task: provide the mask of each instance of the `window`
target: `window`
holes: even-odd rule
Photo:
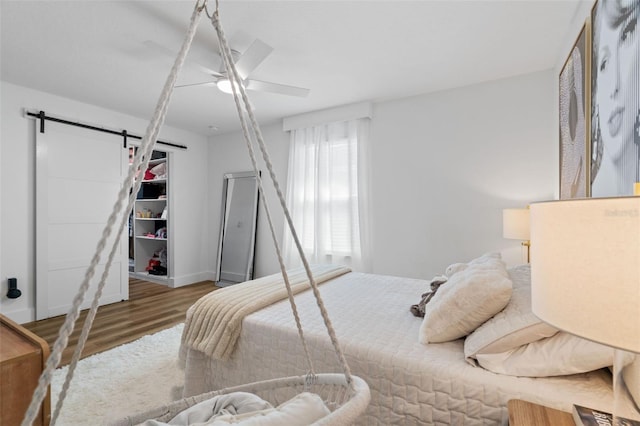
[[[364,256],[362,232],[365,222],[364,218],[366,211],[366,175],[363,171],[366,165],[362,158],[367,133],[368,119],[362,119],[345,122],[339,122],[300,129],[292,129],[287,190],[287,201],[295,228],[306,256],[313,263],[340,263],[349,265],[356,269],[367,269],[362,265]],[[284,254],[289,267],[299,265],[299,257],[288,228],[285,232]]]

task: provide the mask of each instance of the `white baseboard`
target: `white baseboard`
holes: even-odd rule
[[[22,324],[30,322],[35,321],[35,309],[32,308],[12,310],[5,310],[4,306],[0,313],[18,324]]]
[[[205,271],[199,273],[180,276],[181,277],[173,277],[173,288],[180,287],[196,283],[203,281],[215,281],[215,272],[209,271]]]

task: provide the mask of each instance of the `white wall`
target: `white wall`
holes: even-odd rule
[[[0,312],[20,323],[31,321],[35,318],[34,312],[35,300],[34,288],[35,202],[34,192],[35,162],[35,131],[34,120],[23,117],[23,108],[41,110],[55,116],[110,128],[121,129],[140,135],[144,134],[148,121],[0,81],[1,104],[0,113],[2,120],[0,131],[0,203],[2,207],[0,221]],[[164,126],[159,139],[186,145],[188,150],[173,149],[172,167],[173,203],[172,219],[175,225],[174,245],[176,286],[212,278],[209,273],[208,234],[212,231],[208,224],[206,195],[207,145],[206,137]],[[6,295],[8,286],[7,281],[9,277],[16,277],[23,296],[17,299],[8,299]]]
[[[570,52],[574,45],[576,40],[586,21],[590,16],[592,8],[594,4],[594,0],[583,0],[576,9],[576,12],[572,21],[567,28],[567,32],[560,49],[561,54],[557,59],[554,69],[556,80],[559,75],[561,70],[565,63]],[[556,90],[558,90],[558,86],[556,82]]]
[[[551,70],[508,79],[394,101],[375,103],[371,134],[373,226],[373,273],[428,278],[443,272],[449,263],[468,260],[487,251],[500,250],[509,265],[521,263],[522,255],[519,242],[502,239],[502,208],[523,207],[530,202],[553,198],[558,186],[558,147],[554,89],[555,75]],[[209,162],[221,168],[210,175],[212,213],[219,216],[221,197],[221,173],[250,167],[239,133],[212,138]],[[280,180],[286,183],[289,137],[277,124],[264,129]],[[273,247],[265,235],[266,230],[261,221],[259,226],[256,276],[278,271]],[[282,235],[283,215],[278,211],[276,215],[279,239]],[[275,197],[269,196],[270,204],[276,211]],[[211,245],[211,251],[216,254],[217,246]]]
[[[500,250],[509,264],[520,263],[521,255],[519,243],[501,237],[501,210],[508,207],[522,207],[532,201],[555,198],[558,184],[557,74],[554,70],[393,101],[375,103],[371,134],[373,225],[372,236],[374,273],[429,278],[440,273],[450,263],[467,260],[489,250]],[[148,121],[6,83],[1,83],[0,196],[0,311],[18,322],[33,320],[34,292],[34,125],[22,116],[22,108],[43,109],[55,115],[143,134]],[[174,236],[176,284],[181,285],[214,277],[221,209],[223,173],[251,170],[246,147],[239,134],[221,135],[208,141],[202,136],[166,127],[159,138],[187,145],[188,151],[176,150],[173,158],[174,208],[172,215],[181,230]],[[286,184],[289,136],[278,123],[262,128],[284,191]],[[276,258],[262,207],[259,213],[256,265],[256,277],[278,271]],[[278,238],[282,237],[283,219],[265,167],[260,163]],[[23,295],[20,299],[6,299],[8,277],[17,277]]]
[[[218,250],[218,244],[222,207],[222,193],[223,177],[225,173],[249,171],[253,169],[248,153],[248,149],[240,133],[234,133],[212,138],[209,149],[209,174],[208,179],[210,221],[212,225],[212,236],[208,249],[212,256],[212,264],[215,268]],[[261,196],[258,214],[258,221],[256,241],[256,254],[254,276],[262,276],[277,272],[279,269],[263,204],[264,200]],[[289,138],[288,133],[283,132],[281,124],[274,124],[261,129],[267,147],[271,154],[275,172],[285,192],[288,156]],[[280,244],[282,239],[284,220],[277,196],[269,177],[269,173],[262,159],[261,154],[256,148],[256,154],[261,172],[267,200],[270,209],[273,213],[274,227]]]
[[[553,116],[551,112],[553,77],[551,72],[542,72],[513,78],[376,105],[374,109],[373,149],[374,272],[378,273],[428,278],[443,271],[448,264],[473,258],[487,251],[500,250],[509,264],[520,263],[520,243],[502,239],[502,208],[523,207],[533,201],[553,198],[558,179],[556,155],[557,145]]]

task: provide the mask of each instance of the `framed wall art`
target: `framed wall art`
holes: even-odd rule
[[[590,78],[591,96],[591,171],[591,196],[599,197],[634,195],[634,183],[640,182],[640,37],[638,25],[640,18],[640,0],[616,1],[598,0],[594,5],[591,12],[591,74]]]
[[[583,198],[589,196],[590,181],[589,140],[589,133],[588,96],[589,88],[587,76],[588,70],[588,44],[589,22],[587,21],[583,27],[567,58],[559,76],[560,174],[560,199]]]

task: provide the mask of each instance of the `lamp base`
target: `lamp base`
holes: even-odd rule
[[[520,243],[525,249],[526,247],[526,262],[529,263],[530,263],[530,241],[524,241]]]

